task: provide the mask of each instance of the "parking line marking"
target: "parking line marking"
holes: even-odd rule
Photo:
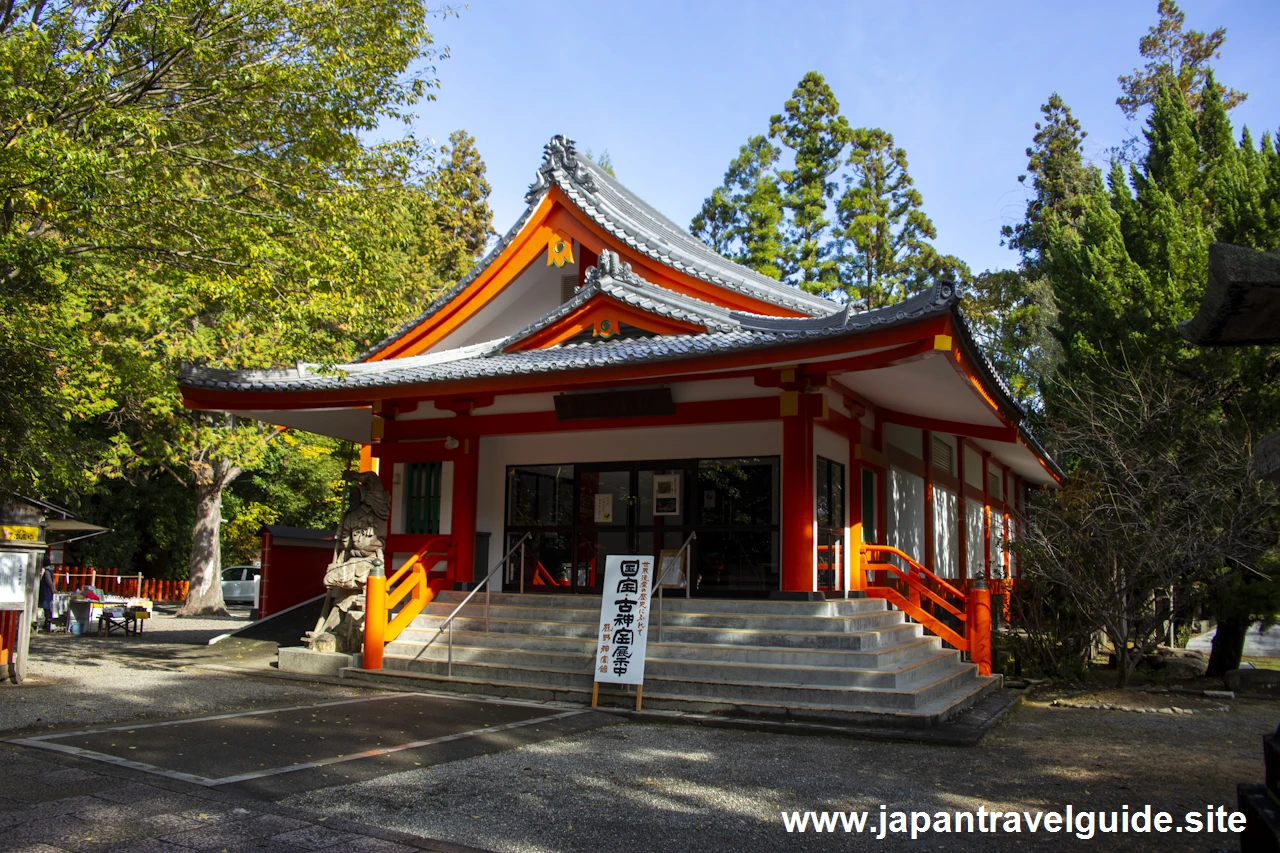
[[[204,716],[190,719],[131,725],[124,725],[72,732],[65,732],[28,738],[6,739],[7,743],[52,751],[97,761],[207,787],[213,787],[325,766],[479,736],[567,718],[587,713],[587,709],[571,710],[549,715],[386,747],[309,762],[261,770],[227,777],[213,778],[163,768],[158,766],[84,748],[51,741],[71,737],[220,720],[391,699],[429,695],[413,693],[402,693],[306,705]],[[530,703],[508,701],[499,704],[541,707]],[[488,700],[461,699],[462,701],[483,702]]]
[[[417,741],[405,744],[366,751],[359,753],[288,766],[268,769],[217,779],[214,783],[218,785],[228,784],[308,769],[313,769],[334,764],[428,746],[472,737],[484,734],[504,731],[541,723],[546,723],[586,713],[586,710],[574,710],[532,719],[494,726],[490,726],[465,732]]]

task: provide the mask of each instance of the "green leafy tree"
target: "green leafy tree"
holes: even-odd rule
[[[842,165],[842,155],[852,132],[847,120],[841,113],[837,99],[821,74],[812,70],[805,75],[784,105],[784,111],[770,118],[770,138],[778,140],[793,156],[790,168],[781,169],[778,174],[784,209],[788,215],[783,248],[783,279],[794,279],[803,290],[816,293],[830,292],[839,286],[838,265],[830,238],[829,207],[839,186],[836,176]]]
[[[343,473],[353,467],[359,450],[349,443],[312,434],[288,431],[271,443],[255,467],[236,481],[227,492],[224,513],[228,521],[223,533],[222,548],[224,561],[248,563],[259,558],[261,547],[260,531],[263,525],[279,525],[336,531],[344,506],[348,485],[342,478]]]
[[[1132,74],[1118,77],[1123,94],[1116,101],[1128,118],[1134,118],[1143,106],[1154,104],[1162,83],[1169,83],[1180,93],[1187,106],[1194,111],[1198,110],[1202,91],[1209,73],[1210,61],[1221,57],[1221,48],[1226,40],[1226,28],[1219,28],[1208,34],[1194,30],[1184,31],[1185,15],[1173,0],[1158,0],[1158,21],[1139,42],[1140,53],[1148,61],[1143,69],[1134,69]],[[1223,93],[1224,106],[1229,110],[1246,99],[1245,93],[1228,90]]]
[[[436,265],[459,267],[457,243],[477,240],[477,224],[455,217],[453,235],[414,227],[435,215],[450,172],[477,172],[465,153],[433,183],[422,169],[423,153],[412,140],[371,146],[363,137],[386,120],[397,120],[436,86],[426,6],[417,0],[365,0],[348,4],[254,0],[126,0],[9,3],[0,19],[0,121],[7,137],[0,159],[0,274],[5,300],[26,310],[5,312],[3,341],[64,340],[48,352],[56,376],[51,403],[102,450],[93,468],[100,475],[161,470],[194,490],[196,511],[189,569],[192,591],[184,613],[216,612],[222,608],[218,581],[220,504],[225,487],[260,458],[275,432],[225,416],[186,412],[178,400],[172,377],[181,361],[227,367],[345,359],[411,312],[437,285]],[[58,323],[41,339],[32,328],[49,319]]]
[[[1115,364],[1136,356],[1148,361],[1157,380],[1188,383],[1196,396],[1175,412],[1189,430],[1173,436],[1158,449],[1191,470],[1212,456],[1248,459],[1249,436],[1280,424],[1280,362],[1261,348],[1203,349],[1187,345],[1175,330],[1197,310],[1203,291],[1211,242],[1228,239],[1267,250],[1280,245],[1280,236],[1269,228],[1265,200],[1269,192],[1266,142],[1257,149],[1246,132],[1236,144],[1227,118],[1225,93],[1207,71],[1195,111],[1172,81],[1162,80],[1145,128],[1145,153],[1127,171],[1114,163],[1106,185],[1097,181],[1086,199],[1078,227],[1061,221],[1049,222],[1047,274],[1059,309],[1057,332],[1065,353],[1059,389],[1091,378],[1099,362]],[[1266,600],[1258,568],[1265,554],[1275,548],[1277,506],[1251,492],[1246,478],[1232,476],[1233,485],[1203,506],[1204,515],[1225,514],[1208,527],[1195,520],[1196,541],[1184,543],[1178,579],[1210,591],[1208,599],[1224,631],[1214,652],[1216,661],[1239,659],[1240,620],[1258,615],[1250,606],[1239,607],[1240,590],[1251,589],[1255,605]],[[1049,414],[1070,423],[1076,401],[1049,396]],[[1194,423],[1214,423],[1216,451],[1200,445]],[[1262,515],[1242,523],[1253,507],[1263,507]],[[1109,428],[1119,432],[1125,425],[1114,421]]]
[[[1059,94],[1054,91],[1041,109],[1043,120],[1036,122],[1032,145],[1026,149],[1027,172],[1018,178],[1025,186],[1030,178],[1030,194],[1022,222],[1001,229],[1006,244],[1021,254],[1023,271],[1030,279],[1040,275],[1048,245],[1048,231],[1051,223],[1067,226],[1077,226],[1083,213],[1083,205],[1096,180],[1098,170],[1084,160],[1083,142],[1087,135]]]
[[[780,187],[774,170],[781,152],[763,136],[755,136],[742,146],[738,156],[731,162],[721,186],[716,188],[693,219],[690,231],[720,254],[772,278],[781,279],[783,247],[781,228],[784,218]]]
[[[1042,381],[1052,375],[1061,357],[1061,348],[1051,332],[1056,316],[1053,290],[1049,280],[1043,277],[1032,279],[1015,269],[983,272],[968,281],[964,291],[963,310],[977,341],[1007,383],[1016,400],[1036,416],[1043,415]]]
[[[959,272],[958,262],[944,263],[929,241],[937,237],[936,228],[922,209],[923,199],[910,176],[905,149],[895,146],[892,135],[880,129],[859,128],[850,133],[850,151],[845,179],[846,188],[837,205],[841,236],[850,248],[842,259],[848,269],[842,277],[850,301],[868,311],[891,304],[927,287],[934,276],[955,278]]]
[[[491,187],[486,176],[486,168],[472,136],[461,130],[450,133],[448,145],[441,148],[442,163],[437,170],[427,175],[424,181],[426,199],[411,199],[427,217],[416,229],[422,235],[419,251],[433,276],[446,282],[458,279],[468,271],[494,234],[491,209],[488,203]],[[602,157],[602,167],[612,174],[606,151]]]

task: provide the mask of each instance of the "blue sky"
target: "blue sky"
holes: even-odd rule
[[[421,104],[413,133],[442,142],[457,127],[473,134],[488,168],[495,228],[504,232],[524,208],[523,195],[541,159],[541,148],[554,133],[567,133],[583,149],[608,150],[621,181],[675,220],[686,226],[743,142],[766,127],[804,73],[812,68],[824,74],[852,125],[884,127],[908,153],[910,169],[938,231],[937,247],[965,259],[975,271],[1012,266],[1017,258],[1000,245],[1000,226],[1020,219],[1027,196],[1018,181],[1041,105],[1054,89],[1060,92],[1088,132],[1087,153],[1105,163],[1108,148],[1141,131],[1141,123],[1126,121],[1116,104],[1117,76],[1139,65],[1138,40],[1156,20],[1156,0],[1077,0],[1067,3],[925,2],[680,2],[612,3],[563,0],[552,4],[474,0],[454,18],[433,22],[437,45],[448,45],[451,56],[437,66],[442,85],[434,102]],[[1280,127],[1280,96],[1273,85],[1280,7],[1274,0],[1183,0],[1189,29],[1228,28],[1228,40],[1217,67],[1220,83],[1249,92],[1249,100],[1231,114],[1237,128],[1248,123],[1255,136]]]

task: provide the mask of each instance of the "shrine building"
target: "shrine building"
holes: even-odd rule
[[[677,569],[665,582],[662,626],[649,642],[645,700],[706,709],[735,705],[944,717],[989,689],[989,639],[974,639],[973,592],[1000,597],[1018,576],[1016,553],[1002,545],[1020,537],[1029,490],[1057,486],[1062,473],[1023,426],[1024,414],[975,342],[953,286],[943,283],[891,306],[860,312],[776,281],[719,256],[556,136],[547,146],[522,215],[477,266],[416,317],[353,363],[326,370],[305,364],[271,370],[184,369],[180,382],[186,405],[358,442],[392,500],[386,543],[389,630],[350,672],[488,685],[490,692],[529,696],[520,689],[590,690],[592,630],[606,555],[663,554]],[[482,625],[476,597],[456,619],[447,676],[436,635],[465,594],[495,568]]]

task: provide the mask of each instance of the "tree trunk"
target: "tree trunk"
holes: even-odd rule
[[[222,493],[225,488],[241,472],[224,462],[218,461],[207,465],[206,476],[199,477],[195,486],[196,507],[192,546],[189,564],[189,591],[185,602],[176,616],[229,616],[222,594],[220,536]]]
[[[1243,654],[1248,629],[1253,624],[1253,620],[1243,619],[1233,619],[1218,622],[1212,642],[1211,653],[1207,665],[1206,676],[1222,677],[1229,671],[1239,668]]]

